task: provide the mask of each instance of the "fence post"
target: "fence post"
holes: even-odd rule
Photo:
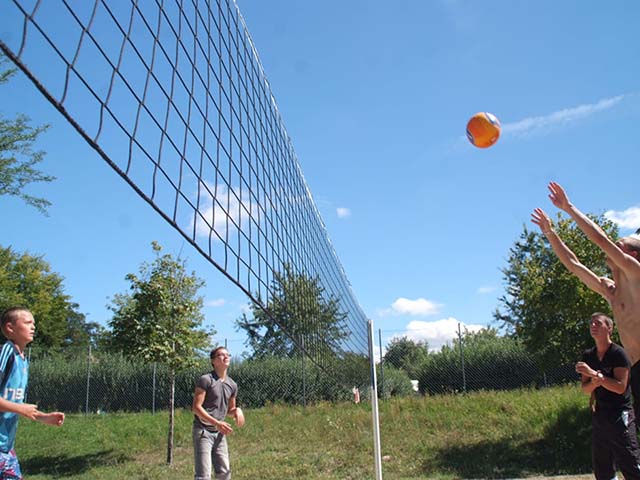
[[[90,385],[90,381],[91,359],[91,343],[89,342],[88,352],[87,367],[87,378],[86,387],[85,410],[85,415],[89,415],[89,405]]]
[[[302,378],[303,396],[303,407],[306,407],[306,386],[305,365],[305,356],[306,356],[304,352],[304,336],[302,336],[300,341],[301,341],[302,350],[301,355]]]
[[[374,444],[374,453],[375,475],[375,480],[382,480],[382,466],[381,449],[380,436],[379,415],[377,387],[376,369],[374,355],[374,331],[373,322],[370,318],[368,321],[368,350],[370,366],[371,391],[372,413],[372,417]]]
[[[156,368],[157,364],[155,361],[153,364],[152,391],[152,415],[155,415],[156,405]]]
[[[458,330],[459,342],[460,352],[461,364],[462,374],[463,392],[467,393],[466,392],[466,377],[464,359],[463,344],[461,332],[461,325],[462,324],[458,323]]]
[[[380,398],[384,400],[384,358],[382,352],[382,350],[381,329],[379,329],[379,340],[380,362]]]

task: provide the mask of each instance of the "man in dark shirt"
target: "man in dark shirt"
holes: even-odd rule
[[[592,460],[594,473],[597,480],[610,480],[616,477],[616,464],[627,480],[640,478],[640,452],[636,436],[635,419],[629,385],[630,360],[622,347],[612,342],[610,338],[613,328],[613,320],[601,313],[595,313],[591,316],[590,332],[596,346],[585,351],[580,362],[576,363],[576,371],[581,374],[582,390],[596,401],[592,406]]]

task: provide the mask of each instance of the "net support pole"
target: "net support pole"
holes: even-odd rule
[[[372,417],[374,440],[375,480],[382,480],[382,466],[380,440],[379,415],[376,372],[374,352],[374,332],[373,321],[369,319],[368,322],[369,329],[368,338],[368,342],[371,373],[371,393]]]

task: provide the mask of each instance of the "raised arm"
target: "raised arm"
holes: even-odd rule
[[[603,229],[594,222],[570,202],[567,195],[562,186],[555,182],[550,182],[548,186],[550,199],[555,206],[568,214],[576,223],[579,228],[584,232],[588,239],[598,246],[614,264],[626,272],[633,271],[640,275],[640,263],[633,257],[623,252],[606,234]]]
[[[561,239],[553,229],[550,219],[542,209],[536,207],[531,216],[531,221],[539,227],[541,231],[549,241],[554,252],[558,258],[569,271],[575,275],[589,288],[602,296],[609,301],[612,299],[609,287],[614,284],[610,279],[599,277],[579,261],[577,257]]]

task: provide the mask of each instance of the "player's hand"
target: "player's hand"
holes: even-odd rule
[[[52,412],[47,414],[42,414],[39,419],[42,423],[55,426],[61,426],[64,422],[65,414],[61,412]]]
[[[550,192],[549,197],[553,204],[558,208],[565,211],[568,210],[571,205],[567,195],[562,187],[558,183],[554,182],[550,182],[548,186],[549,192]]]
[[[219,421],[216,425],[217,430],[222,433],[226,435],[233,433],[233,429],[229,423],[223,421]]]
[[[17,408],[17,413],[22,416],[23,416],[32,420],[37,420],[39,412],[37,408],[37,405],[33,404],[24,403],[19,405]]]
[[[531,221],[539,227],[541,231],[545,234],[549,232],[552,228],[551,221],[545,212],[541,208],[536,208],[531,215]]]
[[[597,372],[590,367],[587,363],[583,362],[577,362],[575,368],[576,372],[580,374],[594,378],[598,378],[598,372]]]
[[[241,408],[237,407],[234,413],[235,413],[235,417],[236,423],[238,427],[242,427],[245,423],[245,418],[243,412]]]

